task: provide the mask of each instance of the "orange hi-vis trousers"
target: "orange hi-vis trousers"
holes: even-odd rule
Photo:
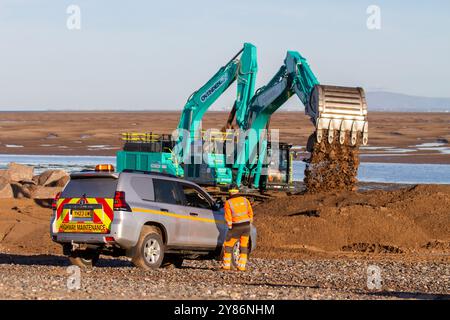
[[[250,222],[238,224],[233,224],[232,229],[229,230],[226,236],[226,239],[224,243],[224,247],[223,264],[222,268],[225,270],[231,270],[231,264],[232,254],[233,248],[238,240],[240,241],[240,252],[238,264],[237,269],[241,271],[245,271],[247,262],[248,254],[248,249],[250,230]]]

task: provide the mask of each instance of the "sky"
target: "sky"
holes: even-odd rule
[[[417,1],[345,0],[341,1],[263,0],[192,1],[104,0],[0,0],[0,111],[13,110],[165,110],[182,109],[189,95],[201,86],[248,41],[257,46],[259,71],[257,77],[257,87],[263,86],[282,65],[287,50],[298,51],[307,58],[320,83],[364,87],[366,91],[388,91],[420,96],[439,97],[450,97],[450,2],[446,0]],[[370,30],[367,26],[368,17],[367,8],[372,5],[380,7],[380,29]],[[70,30],[66,25],[72,14],[66,11],[71,4],[80,7],[80,29]],[[235,96],[235,87],[231,87],[215,104],[221,108],[231,106]],[[289,104],[302,106],[299,100],[292,98]]]

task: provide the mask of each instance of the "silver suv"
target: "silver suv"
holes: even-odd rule
[[[128,256],[136,266],[147,269],[170,265],[181,266],[184,259],[219,259],[222,253],[222,245],[228,228],[225,222],[222,203],[213,199],[206,191],[194,183],[169,175],[151,172],[125,170],[119,174],[111,171],[94,171],[73,173],[70,180],[61,193],[57,195],[53,203],[54,214],[51,223],[51,232],[52,240],[62,245],[64,254],[68,256],[72,264],[84,267],[95,265],[100,254],[115,256]],[[256,246],[256,228],[252,226],[249,249],[254,250]],[[234,250],[234,264],[239,254],[239,243]]]

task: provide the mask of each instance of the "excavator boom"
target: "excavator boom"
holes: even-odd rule
[[[205,113],[209,108],[228,88],[234,81],[237,81],[237,96],[234,107],[237,115],[237,119],[241,119],[249,100],[253,97],[257,69],[256,54],[256,47],[249,43],[245,43],[243,48],[236,54],[231,59],[225,66],[221,67],[215,75],[206,83],[189,97],[183,110],[177,129],[181,129],[178,132],[178,140],[176,156],[181,160],[186,160],[186,143],[181,144],[184,132],[189,132],[191,137],[186,141],[189,145],[200,138],[198,129]]]
[[[233,108],[237,121],[244,121],[248,104],[254,93],[257,68],[256,46],[245,42],[243,47],[202,86],[189,97],[184,107],[177,128],[176,136],[153,134],[155,133],[125,133],[122,138],[125,142],[124,150],[117,152],[117,171],[132,169],[163,172],[185,177],[192,180],[199,178],[196,164],[190,163],[191,150],[196,147],[196,143],[203,140],[200,128],[201,121],[205,113],[210,107],[229,87],[233,82],[237,82],[237,93]],[[215,170],[216,174],[214,178],[217,179],[219,170],[226,181],[231,180],[231,170],[225,167]]]

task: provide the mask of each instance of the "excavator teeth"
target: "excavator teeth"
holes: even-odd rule
[[[367,145],[368,141],[368,123],[367,121],[364,125],[363,132],[363,137],[362,141],[363,145]]]
[[[323,136],[323,131],[321,129],[317,129],[316,134],[316,138],[318,143],[319,141],[319,144],[322,140]]]
[[[351,144],[352,146],[356,145],[357,139],[357,133],[356,131],[352,131],[351,134]]]
[[[344,144],[345,140],[345,131],[341,130],[339,136],[339,142],[340,144]]]
[[[333,142],[334,138],[334,130],[328,130],[328,143],[332,144],[331,143]]]

